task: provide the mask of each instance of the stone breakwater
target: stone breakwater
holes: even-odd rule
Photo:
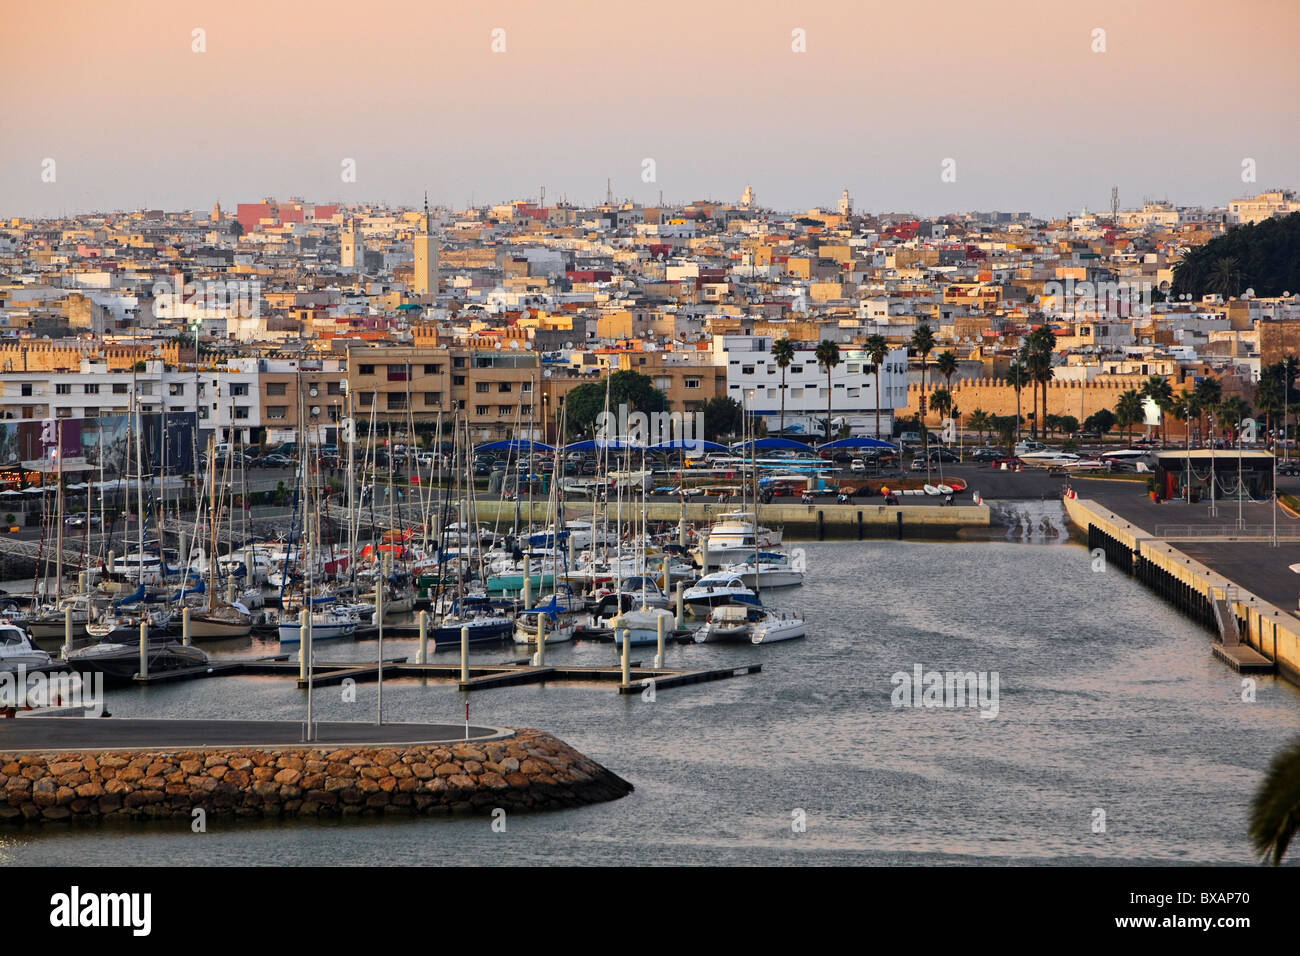
[[[561,741],[536,729],[519,729],[509,738],[478,743],[339,746],[294,746],[0,754],[0,822],[191,817],[194,809],[243,817],[399,815],[553,809],[617,799],[632,791],[633,786]]]

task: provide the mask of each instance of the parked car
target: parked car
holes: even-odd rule
[[[263,468],[289,468],[294,466],[294,460],[282,454],[276,453],[272,453],[261,457],[258,461]]]
[[[960,462],[960,456],[945,448],[932,448],[929,452],[930,461],[934,462],[953,463]]]
[[[92,513],[88,515],[84,514],[72,514],[65,517],[65,526],[69,528],[79,528],[86,527],[88,523],[91,526],[97,526],[101,524],[101,518],[98,514]]]
[[[927,469],[927,464],[925,458],[921,457],[917,457],[912,460],[910,467],[911,471],[923,471]]]
[[[981,462],[996,461],[1006,456],[1003,449],[988,446],[984,446],[976,450],[972,456],[973,460]]]

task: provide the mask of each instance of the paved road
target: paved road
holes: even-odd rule
[[[202,749],[220,747],[294,745],[302,743],[302,723],[285,721],[35,717],[0,721],[0,751],[49,750],[187,748]],[[464,724],[426,724],[392,723],[381,726],[363,722],[318,722],[316,742],[334,744],[399,744],[460,742],[466,738]],[[512,735],[512,730],[473,725],[469,726],[470,740],[494,739]]]

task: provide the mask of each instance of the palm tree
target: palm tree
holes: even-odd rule
[[[1225,300],[1235,296],[1240,279],[1240,271],[1238,261],[1235,257],[1225,256],[1216,260],[1213,267],[1211,277],[1211,283]]]
[[[937,372],[944,376],[947,389],[951,392],[951,382],[952,376],[957,372],[957,356],[950,350],[945,350],[936,357],[935,367]]]
[[[1027,354],[1026,366],[1032,376],[1036,394],[1040,385],[1042,390],[1042,416],[1035,414],[1036,422],[1045,421],[1047,414],[1047,385],[1054,377],[1052,362],[1052,355],[1056,342],[1055,335],[1049,326],[1042,324],[1030,333],[1026,340],[1025,350]]]
[[[977,430],[982,445],[984,442],[984,436],[986,431],[990,426],[990,414],[978,408],[971,412],[967,423],[970,428]]]
[[[1126,429],[1128,444],[1132,444],[1132,427],[1144,419],[1142,395],[1138,390],[1130,389],[1120,393],[1114,412],[1117,426]]]
[[[815,352],[817,364],[826,368],[828,389],[827,402],[827,412],[825,430],[826,441],[831,441],[831,417],[833,396],[832,375],[833,368],[839,365],[841,361],[839,347],[835,342],[828,340],[823,340],[818,343]]]
[[[875,377],[876,419],[876,438],[880,441],[880,373],[882,365],[889,352],[889,347],[884,337],[878,334],[874,334],[867,337],[865,344],[865,350],[872,364]]]
[[[772,355],[781,372],[780,433],[784,434],[784,414],[786,391],[786,370],[795,358],[795,351],[794,344],[787,338],[782,338],[774,341],[772,348]]]
[[[952,396],[950,391],[946,389],[940,388],[931,393],[929,404],[930,408],[936,412],[941,418],[949,415],[953,406]]]
[[[1205,436],[1204,421],[1204,414],[1217,406],[1222,398],[1221,384],[1216,378],[1207,377],[1197,381],[1193,388],[1193,395],[1196,403],[1198,431],[1201,436]]]
[[[1283,377],[1286,373],[1284,362],[1278,362],[1264,368],[1256,387],[1254,401],[1256,409],[1265,415],[1265,435],[1271,435],[1274,416],[1282,414],[1285,404]]]
[[[911,346],[922,358],[922,377],[921,382],[923,400],[926,393],[926,372],[928,356],[936,344],[934,335],[928,324],[922,322],[917,327],[911,339]]]
[[[1258,854],[1278,866],[1300,827],[1300,737],[1274,757],[1262,783],[1251,800],[1249,831],[1250,838]]]
[[[1019,443],[1021,439],[1020,433],[1021,411],[1020,395],[1024,385],[1030,381],[1028,370],[1021,361],[1016,360],[1009,363],[1007,379],[1014,389],[1016,397],[1016,442]]]
[[[1218,413],[1217,419],[1221,427],[1226,424],[1230,425],[1234,430],[1239,428],[1241,423],[1251,415],[1251,408],[1242,398],[1236,395],[1231,395],[1221,401],[1217,407]]]
[[[1157,407],[1160,413],[1159,426],[1161,437],[1161,447],[1165,446],[1166,440],[1164,418],[1173,401],[1173,393],[1172,388],[1165,377],[1157,374],[1149,377],[1143,384],[1141,390],[1142,397],[1151,400]]]

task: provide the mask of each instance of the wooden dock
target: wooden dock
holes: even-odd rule
[[[762,665],[758,663],[697,670],[643,667],[641,661],[630,661],[628,684],[623,684],[621,666],[587,665],[556,665],[534,666],[527,659],[488,664],[470,664],[464,681],[459,663],[412,663],[405,657],[384,658],[382,669],[385,678],[421,678],[456,683],[459,690],[468,692],[514,686],[554,682],[612,682],[622,694],[640,693],[651,684],[658,690],[761,673]],[[293,677],[298,689],[306,689],[308,682],[300,677],[300,664],[287,653],[268,657],[218,660],[204,666],[157,673],[133,679],[139,684],[152,684],[221,676],[252,675]],[[346,680],[369,682],[378,681],[380,666],[376,661],[350,662],[322,662],[315,664],[311,682],[314,687],[337,686]]]

